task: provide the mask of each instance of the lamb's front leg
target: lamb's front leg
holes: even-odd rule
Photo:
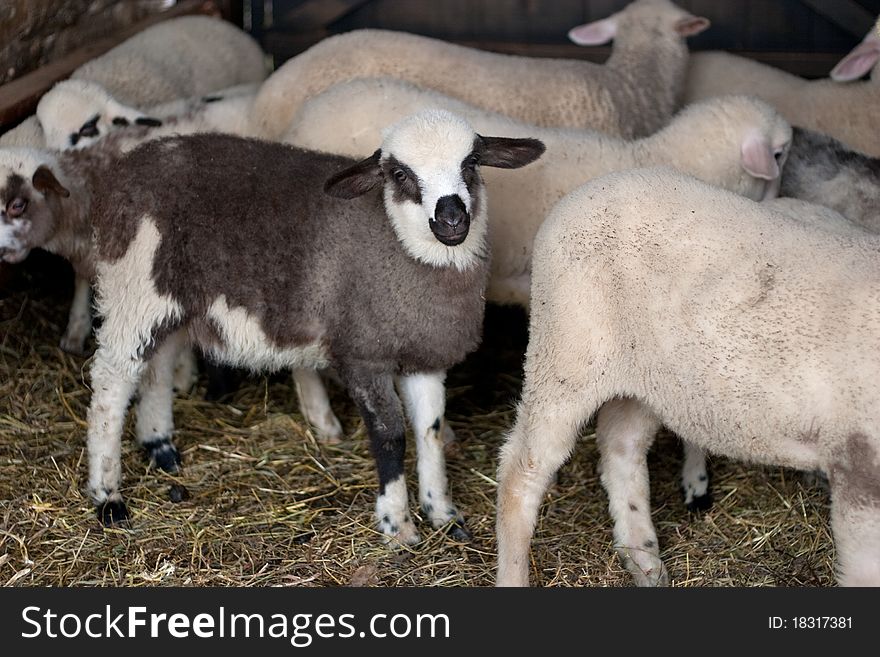
[[[404,376],[399,378],[399,386],[416,440],[418,461],[417,466],[419,481],[419,501],[422,510],[435,528],[443,527],[452,522],[449,532],[454,539],[463,541],[470,540],[471,536],[465,526],[463,518],[449,497],[444,448],[445,372]]]
[[[74,295],[69,313],[68,321],[65,332],[60,341],[60,348],[66,352],[78,355],[85,355],[85,345],[92,328],[91,297],[91,287],[88,279],[77,275],[75,279]]]
[[[658,539],[651,519],[647,452],[660,426],[656,416],[641,403],[633,399],[615,399],[604,404],[598,414],[596,434],[600,452],[601,481],[609,496],[609,507],[614,523],[615,546],[622,561],[639,586],[655,586],[668,584],[668,576],[659,555]]]
[[[87,445],[89,468],[89,492],[97,509],[98,516],[104,525],[110,525],[126,520],[128,513],[120,493],[121,477],[121,438],[128,405],[144,368],[144,362],[119,357],[121,353],[99,345],[91,370],[92,395],[88,415]]]
[[[394,388],[393,376],[387,374],[340,369],[340,374],[365,423],[370,439],[371,451],[376,461],[379,481],[379,491],[376,503],[376,511],[379,528],[386,535],[388,542],[406,545],[416,544],[421,540],[411,516],[404,472],[405,438],[405,425],[402,407]]]

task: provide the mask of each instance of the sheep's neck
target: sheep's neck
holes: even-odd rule
[[[637,137],[651,134],[665,125],[680,104],[687,64],[688,50],[682,38],[677,35],[662,35],[652,30],[642,28],[627,30],[621,29],[606,66],[628,84],[627,98],[622,98],[618,106],[628,114],[645,117],[646,123],[631,133],[624,132],[624,137]]]
[[[53,237],[44,245],[46,250],[59,255],[70,261],[77,275],[91,279],[94,277],[94,261],[91,234],[90,212],[92,187],[99,174],[98,168],[100,159],[84,151],[71,151],[63,154],[58,158],[63,175],[63,179],[70,192],[70,196],[59,200],[62,211],[57,214],[57,223]]]

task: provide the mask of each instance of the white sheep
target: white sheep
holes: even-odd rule
[[[266,76],[265,56],[254,39],[231,23],[209,16],[184,16],[159,23],[139,33],[102,55],[80,66],[72,75],[72,79],[87,80],[100,84],[122,104],[143,107],[187,97],[205,94],[215,90],[242,84],[261,82]],[[43,147],[45,143],[35,117],[30,117],[19,126],[0,136],[0,146]]]
[[[792,125],[817,131],[834,137],[853,149],[880,158],[880,133],[877,129],[878,109],[880,105],[880,75],[877,64],[880,59],[880,25],[877,25],[858,46],[839,62],[831,72],[831,78],[810,81],[769,66],[724,52],[694,53],[691,58],[684,98],[686,103],[731,93],[751,94],[760,97],[778,109]],[[870,71],[872,75],[869,81],[854,81]]]
[[[377,141],[385,123],[431,107],[447,109],[466,118],[479,132],[537,136],[548,147],[545,155],[532,166],[516,172],[484,171],[489,197],[490,236],[493,252],[492,273],[486,299],[498,303],[514,303],[528,308],[533,237],[549,211],[562,196],[592,178],[610,172],[635,167],[668,164],[701,179],[756,200],[775,196],[792,129],[774,110],[759,100],[743,97],[716,99],[684,109],[666,128],[647,138],[631,141],[586,130],[536,127],[472,106],[430,90],[422,90],[399,80],[365,79],[339,84],[305,103],[284,135],[283,141],[306,148],[350,155],[360,153]]]
[[[582,43],[599,44],[614,40],[614,50],[604,66],[584,61],[520,57],[480,51],[417,35],[379,30],[359,30],[331,37],[285,63],[265,81],[254,105],[255,117],[264,138],[279,138],[303,101],[336,83],[362,77],[394,77],[456,97],[481,108],[496,111],[538,125],[566,125],[589,128],[628,137],[649,135],[664,125],[678,106],[685,76],[688,53],[684,38],[707,29],[710,21],[690,15],[667,0],[637,0],[610,17],[572,30]]]
[[[44,134],[46,148],[56,150],[80,149],[89,147],[110,133],[131,126],[145,126],[158,128],[144,135],[153,138],[170,135],[215,131],[244,136],[252,135],[251,109],[258,85],[244,84],[190,98],[184,98],[140,109],[125,104],[100,85],[92,81],[71,79],[60,82],[42,97],[35,113]],[[141,141],[140,135],[121,148],[123,152]]]
[[[500,454],[498,499],[498,585],[528,584],[528,550],[540,503],[556,469],[569,457],[580,427],[597,411],[602,482],[608,493],[615,543],[623,562],[641,586],[667,582],[651,517],[646,453],[661,423],[710,452],[751,462],[828,472],[832,491],[832,525],[838,558],[838,581],[844,585],[880,585],[880,425],[879,418],[880,324],[880,239],[858,228],[843,228],[840,220],[828,224],[826,208],[813,218],[806,203],[782,202],[780,210],[739,197],[666,168],[618,173],[596,179],[565,197],[553,210],[536,238],[530,331],[523,391],[516,422]]]

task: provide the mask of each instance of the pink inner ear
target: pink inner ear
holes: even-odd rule
[[[767,180],[774,180],[779,176],[780,170],[769,144],[762,137],[755,135],[749,135],[743,142],[741,150],[741,158],[742,164],[746,171],[754,177]]]
[[[858,79],[870,71],[880,58],[880,39],[869,37],[840,61],[829,74],[834,81],[849,81]]]
[[[689,37],[700,33],[709,28],[711,24],[709,20],[703,17],[689,16],[679,20],[675,26],[676,31],[682,36]]]
[[[569,39],[578,45],[589,46],[605,44],[614,39],[617,28],[617,21],[613,16],[612,17],[596,21],[572,28],[568,33]]]

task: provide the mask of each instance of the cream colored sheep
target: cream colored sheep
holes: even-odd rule
[[[686,103],[732,93],[742,93],[758,96],[773,105],[794,125],[831,135],[851,148],[875,157],[880,157],[880,132],[877,128],[880,111],[880,73],[877,64],[880,59],[880,33],[876,28],[831,71],[831,78],[810,81],[769,66],[724,52],[694,53],[691,58],[684,99]],[[869,71],[873,74],[869,81],[855,81]]]
[[[157,128],[145,136],[133,132],[132,146],[141,143],[144,137],[155,138],[175,133],[189,134],[212,131],[251,136],[251,108],[258,86],[254,84],[247,84],[217,91],[205,96],[175,100],[142,110],[123,104],[100,85],[91,81],[70,79],[60,82],[42,97],[38,105],[36,115],[43,130],[46,148],[58,150],[89,147],[112,132],[134,125],[139,125]],[[127,151],[128,147],[120,147],[120,152]]]
[[[138,107],[144,107],[184,97],[189,97],[240,84],[260,82],[267,76],[263,53],[253,38],[229,22],[206,16],[185,16],[159,23],[137,34],[101,56],[82,65],[72,75],[72,79],[89,80],[100,84],[120,102]],[[36,117],[30,117],[19,126],[0,136],[0,146],[44,147]]]
[[[755,199],[776,195],[780,170],[776,158],[783,162],[791,135],[790,126],[764,102],[744,97],[728,97],[693,106],[680,113],[669,126],[653,136],[631,142],[585,130],[535,127],[474,107],[432,91],[422,90],[399,80],[361,80],[340,84],[306,103],[285,134],[284,141],[306,148],[350,155],[360,153],[380,139],[382,126],[422,109],[439,107],[463,116],[483,134],[534,135],[545,143],[547,150],[543,158],[525,170],[507,172],[483,171],[489,193],[490,236],[493,254],[492,273],[486,299],[490,301],[528,306],[532,243],[535,233],[555,203],[565,194],[594,177],[614,171],[643,166],[669,164],[706,181]]]
[[[580,428],[597,410],[602,482],[608,493],[616,546],[624,563],[640,585],[663,584],[667,579],[651,519],[646,453],[661,423],[710,452],[750,462],[829,472],[832,491],[832,523],[841,585],[880,585],[880,437],[878,372],[880,368],[880,283],[879,238],[858,229],[842,230],[838,221],[826,228],[823,220],[793,218],[791,201],[782,213],[668,169],[621,172],[596,179],[565,197],[553,210],[536,238],[532,309],[523,392],[515,424],[501,453],[498,498],[498,585],[527,585],[529,572],[528,550],[540,502],[557,468],[569,457]]]
[[[598,44],[614,40],[614,51],[605,66],[583,61],[522,57],[484,52],[413,34],[376,30],[360,30],[331,37],[285,63],[264,83],[255,103],[255,118],[265,138],[279,138],[302,103],[333,84],[361,77],[393,77],[445,93],[487,110],[497,111],[537,125],[563,125],[594,129],[627,137],[650,135],[666,123],[679,104],[686,69],[688,53],[684,37],[706,30],[710,21],[690,15],[667,0],[637,0],[612,17],[573,29],[572,34],[583,43]]]

